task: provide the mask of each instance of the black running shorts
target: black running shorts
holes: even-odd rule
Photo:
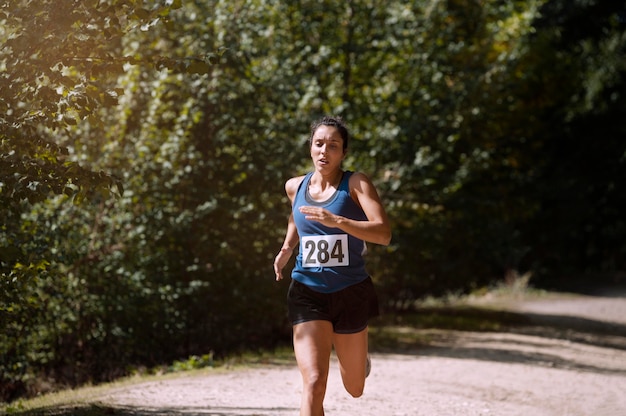
[[[360,332],[367,327],[368,320],[379,315],[378,301],[372,280],[368,276],[366,280],[334,293],[320,293],[297,281],[292,279],[288,293],[288,310],[289,318],[293,325],[314,320],[326,320],[332,323],[334,332],[342,334],[348,334]]]

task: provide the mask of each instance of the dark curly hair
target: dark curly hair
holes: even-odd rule
[[[339,116],[324,116],[324,117],[315,121],[311,123],[310,129],[309,148],[312,144],[312,139],[317,129],[322,125],[335,127],[340,134],[343,140],[343,149],[344,153],[348,148],[349,134],[347,127],[343,119]]]

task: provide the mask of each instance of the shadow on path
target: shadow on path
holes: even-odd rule
[[[274,414],[273,412],[279,413],[289,412],[293,414],[297,413],[299,409],[295,408],[252,408],[230,407],[218,407],[210,409],[200,408],[149,409],[125,406],[116,407],[110,406],[89,405],[82,407],[56,408],[48,409],[44,409],[14,414],[24,416],[249,416]]]
[[[614,356],[626,360],[626,324],[577,316],[570,311],[558,314],[492,309],[476,306],[458,307],[438,307],[422,308],[410,313],[388,317],[373,329],[371,336],[371,348],[379,352],[434,357],[481,360],[494,362],[528,364],[540,366],[610,375],[626,376],[626,363],[615,362]],[[401,327],[401,333],[393,333]],[[409,329],[415,329],[413,337]],[[586,302],[581,300],[581,307]]]

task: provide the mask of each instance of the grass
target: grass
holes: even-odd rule
[[[96,399],[100,393],[116,387],[121,387],[127,384],[131,384],[135,381],[128,379],[96,386],[88,386],[73,390],[65,390],[58,392],[42,395],[31,399],[19,400],[10,404],[0,407],[0,414],[31,415],[95,415],[106,414],[98,411],[99,407],[89,403]],[[87,409],[92,409],[85,413],[83,412]]]
[[[414,303],[408,312],[390,314],[374,320],[370,328],[370,347],[373,351],[386,352],[407,351],[427,347],[440,339],[442,331],[470,331],[487,332],[504,331],[530,324],[528,317],[518,313],[506,311],[508,305],[524,300],[544,298],[548,296],[547,292],[530,287],[530,274],[520,274],[512,270],[504,280],[490,287],[483,287],[468,295],[451,293],[439,298],[427,297]]]
[[[494,309],[464,305],[459,306],[445,305],[436,306],[420,307],[413,311],[404,313],[385,316],[374,321],[370,327],[370,347],[372,351],[383,352],[392,352],[409,351],[430,346],[440,338],[443,331],[469,331],[488,332],[505,331],[515,326],[525,325],[529,323],[528,319],[520,314]]]

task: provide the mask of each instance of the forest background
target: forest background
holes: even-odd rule
[[[306,143],[310,121],[324,114],[342,115],[354,134],[344,168],[366,172],[377,185],[394,227],[390,247],[370,247],[369,264],[385,314],[410,309],[417,299],[453,292],[462,293],[525,276],[536,286],[561,288],[623,282],[626,269],[626,8],[622,2],[607,0],[451,0],[379,1],[173,0],[157,2],[136,0],[0,0],[0,358],[0,402],[54,388],[110,380],[140,367],[155,367],[184,357],[222,355],[244,348],[268,348],[288,341],[290,330],[285,314],[286,281],[275,283],[271,263],[281,244],[290,208],[283,189],[286,179],[311,169]]]

